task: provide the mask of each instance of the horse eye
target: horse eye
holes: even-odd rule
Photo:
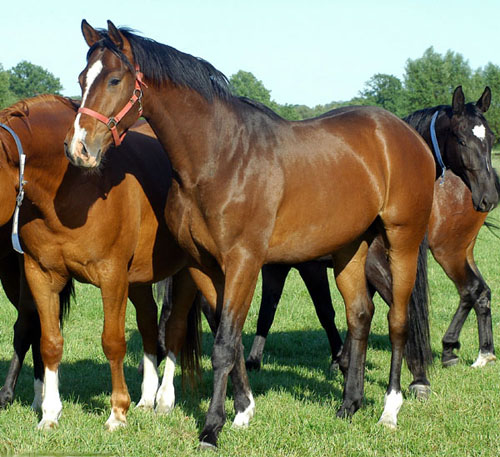
[[[109,86],[116,86],[120,83],[120,79],[116,78],[112,78],[109,82]]]
[[[460,145],[465,147],[466,146],[466,142],[462,139],[459,139],[458,141]]]

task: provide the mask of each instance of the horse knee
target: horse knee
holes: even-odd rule
[[[117,340],[111,340],[103,337],[102,341],[102,345],[103,351],[108,360],[123,359],[126,353],[126,343],[124,338]]]
[[[49,367],[59,363],[62,357],[63,347],[63,339],[61,335],[49,337],[42,337],[40,341],[40,350],[44,364]]]

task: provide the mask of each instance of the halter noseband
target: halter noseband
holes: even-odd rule
[[[141,85],[147,88],[147,86],[142,79],[143,75],[138,66],[135,69],[136,74],[135,83],[135,87],[131,98],[120,112],[116,115],[109,118],[91,109],[85,107],[81,107],[78,109],[78,113],[86,114],[97,119],[106,125],[112,134],[115,146],[119,146],[123,140],[128,130],[125,130],[120,137],[117,131],[117,125],[130,110],[137,101],[139,104],[139,117],[141,116],[143,111],[142,102],[143,93]]]

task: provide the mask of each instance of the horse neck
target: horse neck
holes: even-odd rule
[[[40,109],[36,106],[30,109],[29,126],[25,126],[21,139],[26,157],[26,162],[24,180],[26,181],[25,190],[25,197],[41,206],[45,203],[50,205],[69,163],[65,158],[63,146],[65,136],[76,113],[61,103],[47,108]],[[16,171],[18,176],[19,168],[17,163]]]
[[[213,143],[216,139],[214,135],[221,112],[227,111],[224,107],[224,102],[215,98],[210,102],[193,90],[170,86],[155,89],[151,84],[144,94],[144,116],[149,123],[169,157],[173,168],[182,177],[186,179],[196,173],[214,150]],[[230,117],[225,120],[230,122]]]
[[[0,228],[8,223],[12,217],[16,202],[16,197],[19,185],[19,154],[13,138],[6,130],[0,127],[0,140],[2,144],[0,147]],[[8,123],[11,128],[13,128],[13,122],[4,122],[2,119],[2,123]]]

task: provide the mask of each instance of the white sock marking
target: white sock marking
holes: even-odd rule
[[[476,368],[481,368],[485,366],[489,363],[495,362],[496,360],[496,356],[492,353],[482,353],[480,351],[476,360],[471,366],[471,367]]]
[[[379,422],[380,423],[387,426],[391,428],[397,428],[397,416],[402,405],[403,401],[402,393],[399,391],[395,391],[393,390],[388,393],[386,393],[384,401],[384,410],[380,419]]]
[[[175,370],[176,358],[172,352],[169,352],[166,359],[164,373],[162,383],[156,395],[156,412],[159,414],[168,414],[173,409],[175,402],[175,391],[173,383]]]
[[[154,408],[155,397],[158,389],[158,385],[159,381],[157,369],[157,356],[145,353],[143,360],[143,380],[141,388],[142,395],[137,407],[149,409]]]
[[[237,414],[233,422],[233,427],[240,428],[248,428],[251,419],[255,413],[255,402],[252,393],[248,391],[247,395],[250,401],[249,405],[244,411]]]
[[[51,428],[57,425],[62,409],[62,405],[59,394],[58,383],[58,372],[45,368],[44,376],[42,410],[42,419],[38,425],[38,428],[42,429]]]

